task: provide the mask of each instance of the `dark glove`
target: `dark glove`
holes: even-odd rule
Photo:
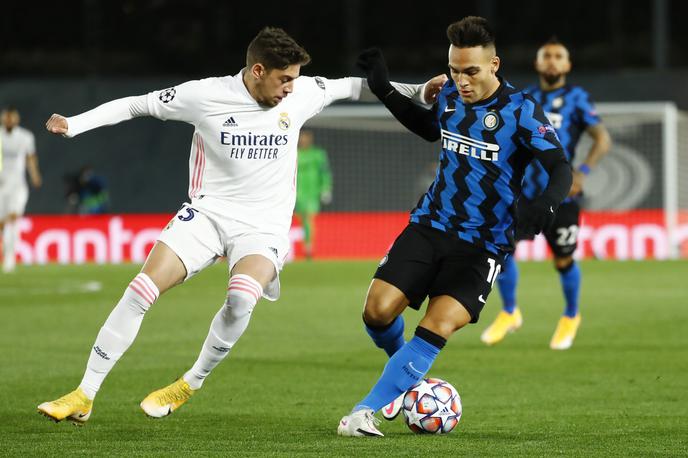
[[[394,89],[389,80],[389,76],[387,66],[382,51],[378,48],[369,48],[360,53],[357,60],[357,65],[366,75],[369,88],[380,100],[384,100]]]
[[[548,229],[553,223],[557,206],[556,202],[552,202],[546,199],[541,196],[530,203],[521,207],[517,219],[517,226],[515,232],[515,236],[517,240],[529,239],[533,239],[535,235]]]

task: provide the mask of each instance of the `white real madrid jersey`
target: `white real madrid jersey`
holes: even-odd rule
[[[225,216],[249,224],[262,232],[286,234],[290,226],[295,201],[296,187],[297,146],[299,131],[304,123],[334,101],[342,99],[356,100],[359,96],[362,82],[360,78],[331,79],[301,76],[294,81],[293,92],[272,108],[260,106],[252,97],[243,83],[243,71],[234,76],[216,77],[192,81],[141,96],[115,100],[78,116],[68,118],[68,137],[104,125],[113,124],[132,117],[149,115],[159,119],[185,121],[195,126],[189,158],[189,196],[195,205],[221,205]],[[411,97],[421,91],[420,86],[398,85]]]
[[[16,126],[10,131],[0,126],[0,183],[10,183],[14,185],[26,184],[25,178],[26,157],[35,153],[35,139],[33,134],[28,130],[20,126]]]

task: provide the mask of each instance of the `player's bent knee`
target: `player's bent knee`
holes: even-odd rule
[[[387,326],[396,316],[395,311],[396,309],[391,304],[378,301],[367,298],[363,313],[363,322],[369,326],[378,327]]]
[[[444,320],[427,320],[423,319],[419,324],[419,326],[423,327],[444,338],[447,339],[452,335],[458,330],[467,324],[467,322],[460,323],[452,321]]]
[[[249,316],[252,312],[256,304],[262,296],[263,292],[262,287],[256,279],[248,275],[242,274],[235,274],[230,279],[226,299],[223,309],[223,319],[228,322],[235,322]]]
[[[382,294],[375,294],[371,290],[366,298],[363,314],[363,319],[366,324],[370,326],[377,327],[385,326],[392,322],[398,314],[399,305],[392,299]]]
[[[441,296],[431,299],[427,312],[419,324],[421,326],[447,339],[455,332],[469,323],[472,318],[468,310],[462,304],[452,297],[446,296]]]
[[[554,265],[557,270],[564,270],[568,268],[574,261],[572,256],[567,256],[565,257],[555,257],[554,260]]]
[[[186,268],[184,264],[175,252],[163,242],[157,242],[151,251],[141,271],[147,275],[153,282],[159,290],[160,294],[183,282],[187,275]]]
[[[245,298],[228,298],[223,309],[223,318],[227,321],[233,322],[244,318],[251,314],[255,306],[255,302]]]
[[[227,322],[235,322],[244,319],[251,314],[258,300],[257,295],[245,293],[244,291],[231,288],[228,292],[226,300],[223,309],[223,319]]]
[[[125,304],[136,314],[144,315],[159,297],[160,292],[149,276],[144,273],[140,273],[131,280],[123,298]]]
[[[407,306],[409,302],[404,293],[392,285],[378,279],[374,279],[370,287],[367,295],[363,313],[363,319],[366,324],[373,327],[380,326],[385,326],[392,322],[403,310]]]
[[[272,261],[263,255],[255,254],[250,254],[240,259],[233,267],[231,273],[233,275],[245,275],[257,282],[264,288],[268,284],[278,275],[277,271]]]

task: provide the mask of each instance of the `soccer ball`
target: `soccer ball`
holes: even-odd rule
[[[455,388],[446,381],[436,378],[427,378],[412,386],[403,396],[402,409],[406,423],[410,429],[416,433],[424,433],[441,434],[450,432],[457,426],[462,414],[462,407],[460,397]]]

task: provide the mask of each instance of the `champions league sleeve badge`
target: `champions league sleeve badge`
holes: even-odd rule
[[[493,112],[488,112],[483,118],[482,123],[485,129],[489,131],[495,130],[499,125],[499,118],[497,114]]]
[[[176,89],[174,88],[169,88],[164,90],[159,93],[158,97],[161,102],[166,104],[172,101],[175,97],[176,93]]]
[[[282,112],[278,121],[278,127],[282,130],[288,130],[290,126],[290,120],[288,116],[288,113],[284,112]]]

